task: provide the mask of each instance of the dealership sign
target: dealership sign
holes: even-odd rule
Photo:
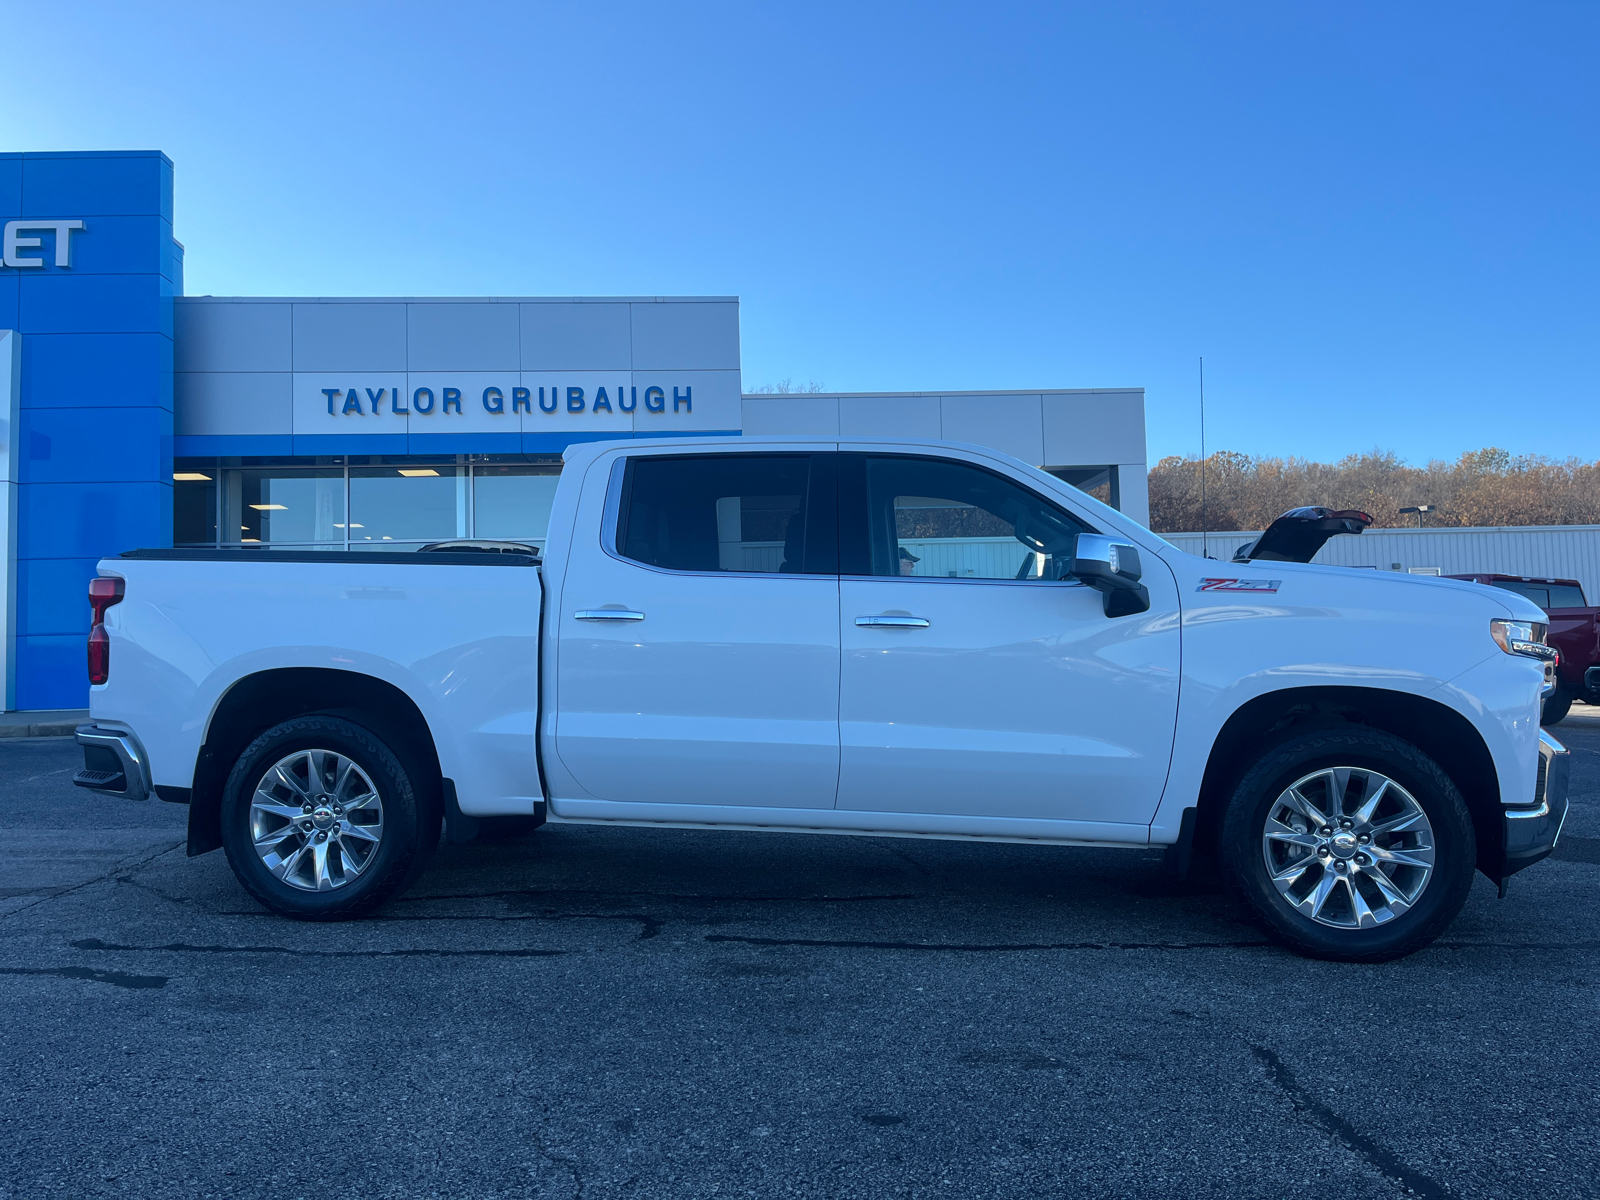
[[[464,389],[453,386],[401,388],[337,387],[319,389],[326,398],[327,414],[335,417],[397,415],[462,415],[478,406],[490,416],[539,412],[546,414],[623,413],[647,412],[655,414],[693,412],[692,386],[672,386],[670,400],[663,386],[618,384],[613,389],[606,386],[488,386],[464,399]]]
[[[42,248],[42,238],[34,235],[49,231],[54,232],[54,266],[61,268],[70,268],[71,232],[86,228],[82,219],[42,219],[26,218],[5,222],[0,245],[3,250],[3,265],[12,268],[43,268],[46,262],[42,255],[23,254],[23,251]]]

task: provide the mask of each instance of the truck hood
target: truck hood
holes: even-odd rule
[[[1505,618],[1547,623],[1546,613],[1520,594],[1465,581],[1360,568],[1276,561],[1226,562],[1203,558],[1172,548],[1160,552],[1178,579],[1186,607],[1203,597],[1230,602],[1257,601],[1416,612],[1481,613],[1484,619]]]

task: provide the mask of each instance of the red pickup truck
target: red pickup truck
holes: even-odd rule
[[[1543,725],[1555,725],[1566,716],[1573,701],[1578,698],[1591,705],[1600,705],[1600,618],[1600,608],[1588,606],[1581,584],[1575,580],[1526,577],[1498,574],[1462,574],[1447,577],[1477,582],[1514,591],[1528,598],[1545,610],[1550,620],[1546,642],[1560,652],[1557,688],[1545,701],[1541,721]]]

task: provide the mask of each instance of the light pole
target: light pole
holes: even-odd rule
[[[1425,526],[1425,514],[1436,510],[1436,506],[1432,505],[1420,505],[1414,506],[1403,507],[1399,509],[1399,513],[1413,513],[1417,514],[1419,523],[1418,527],[1421,528]]]

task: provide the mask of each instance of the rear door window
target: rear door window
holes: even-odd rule
[[[1548,588],[1549,608],[1562,609],[1587,607],[1585,598],[1581,588],[1570,585],[1553,585]]]
[[[615,550],[620,557],[658,568],[677,571],[773,574],[837,574],[833,457],[827,454],[719,454],[628,458],[618,508]]]

